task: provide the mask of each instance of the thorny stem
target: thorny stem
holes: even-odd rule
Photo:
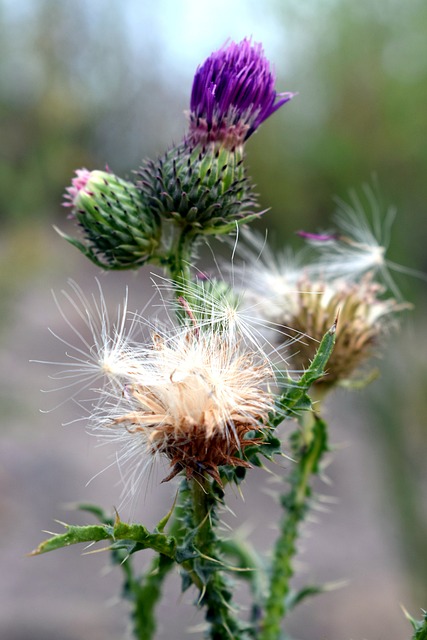
[[[199,556],[194,562],[194,571],[202,579],[203,587],[200,595],[199,604],[206,609],[206,619],[210,624],[210,640],[243,640],[249,637],[245,631],[246,627],[239,622],[235,615],[231,605],[232,593],[221,569],[221,560],[218,556],[218,541],[214,529],[217,499],[212,490],[212,483],[203,476],[191,480],[191,489],[193,505],[193,517],[194,525],[197,529],[194,542]]]
[[[205,476],[200,476],[191,480],[191,490],[193,502],[193,513],[194,523],[197,528],[197,532],[195,538],[195,542],[200,551],[204,551],[204,547],[209,546],[213,532],[211,532],[210,509],[211,489],[208,481]]]
[[[152,640],[157,628],[155,612],[156,605],[161,598],[163,585],[166,578],[175,565],[174,560],[162,554],[158,554],[153,559],[145,575],[137,580],[134,579],[132,586],[132,593],[134,600],[134,611],[133,615],[134,623],[134,633],[136,640]],[[180,526],[181,528],[180,515],[181,507],[179,500],[182,492],[178,492],[177,501],[174,508],[172,514],[167,516],[166,521],[172,516],[172,523],[170,528],[169,535],[179,542],[180,538]],[[123,569],[126,576],[126,566]]]
[[[131,595],[134,602],[134,635],[139,640],[151,640],[156,630],[155,608],[162,594],[162,587],[165,579],[174,565],[174,560],[160,554],[155,556],[146,574],[139,579],[134,578],[130,563],[128,560],[123,567],[125,575],[125,592]],[[177,317],[180,322],[185,321],[187,312],[185,304],[185,294],[190,278],[191,249],[194,237],[188,230],[183,229],[171,247],[168,258],[162,263],[174,283],[176,297],[180,305],[177,310]],[[177,504],[173,518],[170,534],[178,541],[180,537],[179,530],[182,525],[179,503]],[[188,561],[182,564],[194,584],[201,589],[203,585]],[[182,492],[179,493],[178,500],[182,497]]]
[[[319,402],[324,396],[313,397],[313,392],[317,393],[317,387],[313,384],[323,377],[328,361],[335,345],[337,321],[336,319],[334,323],[324,336],[314,357],[310,365],[297,382],[290,380],[290,384],[279,398],[277,403],[278,411],[273,415],[269,421],[269,426],[275,428],[282,422],[284,417],[296,417],[302,413],[306,413],[312,405],[313,401]],[[311,399],[307,395],[309,388],[310,389]]]
[[[291,486],[289,492],[282,497],[282,504],[286,512],[282,522],[280,534],[276,543],[272,559],[272,569],[269,594],[266,602],[263,622],[259,640],[278,640],[281,636],[281,623],[287,612],[286,598],[290,591],[290,580],[294,574],[293,561],[296,551],[296,544],[299,534],[299,528],[307,512],[311,496],[310,478],[318,473],[320,460],[327,449],[327,426],[315,413],[304,412],[302,422],[301,429],[296,430],[291,437],[292,452],[297,461],[294,469],[289,479]]]
[[[299,527],[308,509],[311,495],[310,477],[318,473],[320,460],[327,449],[327,426],[316,413],[308,410],[307,401],[312,403],[306,394],[309,388],[316,389],[314,383],[322,376],[334,346],[336,333],[336,320],[330,330],[326,333],[312,362],[298,382],[285,391],[278,404],[280,411],[270,422],[271,426],[277,426],[284,415],[291,415],[293,410],[299,410],[300,427],[291,436],[291,453],[297,462],[289,478],[290,488],[289,492],[282,496],[282,504],[286,512],[282,522],[279,537],[276,543],[271,566],[270,589],[265,605],[264,616],[259,640],[279,640],[281,632],[281,622],[287,612],[286,598],[290,592],[290,580],[293,574],[292,560],[296,552],[296,544],[299,534]],[[321,401],[319,396],[316,401]]]
[[[155,608],[162,595],[162,590],[165,579],[176,564],[175,560],[159,553],[153,559],[150,566],[145,575],[130,582],[132,595],[134,602],[134,635],[137,640],[152,640],[157,628],[155,612]],[[185,479],[180,486],[174,506],[159,529],[162,531],[167,522],[171,523],[169,530],[169,536],[175,540],[178,546],[182,544],[187,531],[185,526],[187,506],[186,502],[187,484]],[[186,571],[192,582],[201,590],[203,585],[193,568],[191,562],[188,560],[181,563],[182,568]],[[132,569],[127,561],[129,568],[123,567],[126,578],[128,580],[127,572],[130,571],[130,578],[132,578]],[[127,585],[125,581],[125,595]]]
[[[155,607],[162,594],[162,588],[164,580],[174,565],[174,561],[166,556],[159,554],[153,560],[149,570],[142,580],[135,578],[129,561],[126,561],[122,567],[125,574],[124,595],[133,599],[134,607],[132,615],[134,626],[134,635],[137,640],[152,640],[156,629]]]

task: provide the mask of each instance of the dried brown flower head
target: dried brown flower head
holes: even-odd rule
[[[229,340],[226,334],[191,329],[178,332],[171,338],[154,334],[152,347],[141,354],[141,369],[126,388],[126,393],[131,409],[116,416],[110,422],[111,428],[121,429],[126,437],[140,435],[145,442],[145,450],[153,455],[163,453],[170,461],[172,470],[165,480],[169,480],[184,469],[187,477],[207,473],[221,483],[218,468],[223,465],[250,466],[241,456],[245,448],[254,441],[248,434],[262,425],[272,407],[272,398],[267,389],[267,382],[272,379],[272,371],[267,361],[260,362],[260,353],[249,353],[241,343]]]
[[[298,284],[298,289],[293,293],[294,302],[291,313],[285,313],[281,321],[286,325],[289,334],[298,338],[290,347],[293,366],[299,370],[304,370],[313,358],[320,341],[337,316],[338,318],[335,348],[328,362],[325,377],[318,380],[316,384],[330,386],[347,379],[362,365],[378,352],[382,339],[396,321],[396,312],[408,306],[391,298],[382,298],[384,287],[373,280],[372,274],[368,273],[359,282],[337,281],[332,282],[312,281],[307,277],[302,277]]]
[[[219,467],[225,465],[249,467],[244,458],[245,448],[257,439],[253,432],[266,425],[269,412],[274,409],[274,398],[270,390],[274,374],[269,358],[258,345],[255,338],[237,312],[236,303],[223,283],[196,285],[189,292],[190,303],[186,300],[165,303],[168,318],[178,310],[184,315],[184,325],[170,323],[165,327],[154,327],[141,316],[127,311],[127,296],[119,308],[115,322],[109,322],[106,304],[99,284],[99,296],[86,297],[77,284],[70,282],[71,292],[63,291],[64,300],[57,303],[63,317],[78,343],[57,336],[66,347],[66,357],[63,362],[45,363],[58,366],[58,371],[52,377],[60,389],[70,388],[71,397],[86,414],[89,429],[104,442],[109,442],[116,446],[116,456],[125,485],[124,498],[129,499],[140,489],[146,469],[159,457],[168,458],[171,468],[167,481],[182,471],[189,477],[208,474],[220,482]],[[148,328],[152,337],[148,340],[137,338],[147,333]]]

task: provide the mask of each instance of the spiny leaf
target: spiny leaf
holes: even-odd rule
[[[409,621],[414,629],[414,633],[411,640],[427,640],[427,612],[422,610],[423,616],[423,620],[417,620],[412,617],[404,607],[402,608],[406,617]]]
[[[290,378],[288,382],[289,386],[278,400],[277,403],[278,410],[276,414],[271,417],[270,424],[273,427],[278,426],[284,417],[292,416],[303,410],[308,410],[311,406],[311,401],[307,393],[310,387],[313,383],[324,375],[326,365],[335,345],[337,320],[335,321],[329,331],[325,334],[313,359],[309,367],[296,382]]]
[[[170,558],[174,558],[176,553],[176,541],[172,537],[159,533],[150,533],[143,525],[135,524],[127,524],[122,522],[117,517],[113,526],[109,524],[82,526],[65,525],[66,529],[66,533],[54,535],[40,544],[30,555],[39,555],[43,553],[75,544],[83,543],[98,542],[104,540],[111,540],[114,544],[119,540],[123,540],[130,541],[137,544],[139,549],[145,549],[149,548]]]

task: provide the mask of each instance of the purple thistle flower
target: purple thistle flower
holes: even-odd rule
[[[253,43],[246,38],[239,43],[232,42],[225,45],[211,55],[202,65],[197,68],[193,83],[190,105],[190,141],[196,144],[206,144],[212,142],[218,142],[230,148],[242,145],[260,125],[266,119],[296,94],[290,93],[277,93],[275,89],[275,76],[263,51],[261,43]]]

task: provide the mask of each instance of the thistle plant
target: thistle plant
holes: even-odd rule
[[[113,515],[99,506],[80,506],[99,521],[85,526],[65,525],[65,530],[38,545],[35,555],[73,544],[106,542],[112,561],[123,569],[124,595],[131,603],[134,638],[145,640],[156,637],[156,608],[166,576],[175,568],[182,575],[182,590],[191,589],[196,606],[204,611],[206,639],[277,640],[285,638],[286,614],[307,598],[326,589],[321,585],[306,585],[295,591],[292,580],[300,528],[316,499],[311,480],[321,474],[328,447],[328,428],[321,416],[320,399],[338,384],[346,384],[383,346],[388,331],[396,327],[400,313],[406,306],[391,289],[382,246],[378,243],[367,222],[349,206],[339,220],[344,229],[328,234],[299,233],[314,249],[309,256],[277,257],[266,247],[260,262],[248,248],[241,250],[245,282],[237,289],[221,278],[208,276],[197,269],[197,244],[203,238],[231,235],[261,215],[245,163],[244,144],[263,122],[293,97],[292,92],[276,93],[274,74],[260,44],[246,40],[228,43],[211,55],[196,71],[190,101],[188,128],[182,140],[155,159],[145,159],[131,182],[109,171],[78,169],[64,200],[81,233],[77,238],[58,232],[100,268],[109,270],[136,269],[149,263],[165,270],[156,282],[167,307],[166,321],[128,311],[126,296],[112,322],[101,290],[88,298],[74,282],[63,295],[85,325],[86,334],[67,321],[79,342],[74,346],[64,339],[67,352],[55,376],[70,383],[81,406],[85,388],[96,393],[86,403],[89,431],[114,444],[124,483],[124,497],[137,500],[150,466],[165,463],[168,468],[162,482],[171,482],[177,491],[168,511],[152,532],[140,523],[124,522],[118,510]],[[241,485],[253,467],[267,467],[283,479],[278,537],[269,559],[229,532],[225,537],[219,525],[229,486]],[[252,601],[248,612],[235,603],[233,583],[240,579],[248,582]],[[134,555],[148,549],[154,553],[150,566],[140,575],[134,569]],[[411,619],[415,638],[427,637],[426,623]],[[284,437],[279,427],[285,420],[294,425],[289,439]],[[291,461],[286,470],[275,464],[284,455]]]

